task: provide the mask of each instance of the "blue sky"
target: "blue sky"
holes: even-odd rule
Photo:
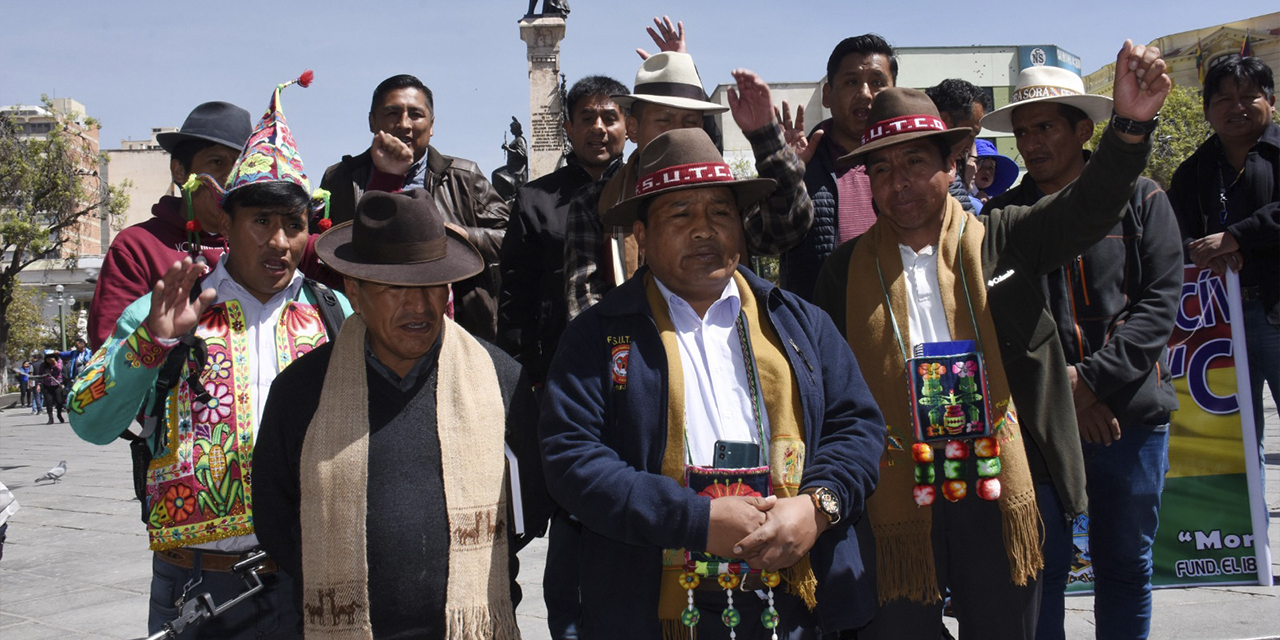
[[[152,126],[178,126],[193,106],[208,100],[227,100],[247,108],[256,118],[266,106],[273,86],[311,68],[317,79],[309,89],[290,88],[284,95],[284,107],[310,175],[317,184],[324,167],[368,147],[367,116],[371,91],[382,78],[412,72],[434,90],[436,106],[435,145],[442,153],[475,159],[487,173],[504,161],[500,146],[511,115],[528,124],[526,56],[516,23],[527,5],[518,0],[457,2],[391,0],[375,2],[240,2],[74,1],[51,3],[6,1],[0,50],[0,104],[37,103],[42,93],[80,100],[102,123],[102,148],[116,148],[122,138],[144,139]],[[772,82],[818,80],[831,49],[841,38],[874,30],[897,46],[1055,44],[1081,57],[1086,74],[1108,63],[1126,36],[1144,43],[1164,35],[1247,18],[1273,11],[1275,5],[1253,0],[1229,3],[1176,0],[1148,5],[1084,0],[1054,3],[872,2],[831,1],[773,2],[710,0],[666,4],[572,0],[567,37],[561,48],[561,66],[570,83],[585,74],[607,74],[630,86],[640,61],[633,48],[654,49],[643,28],[664,12],[685,22],[690,47],[708,89],[728,80],[731,68],[748,67]]]

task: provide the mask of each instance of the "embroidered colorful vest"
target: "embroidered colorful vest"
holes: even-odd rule
[[[201,380],[211,398],[207,403],[193,402],[184,371],[181,382],[169,393],[166,429],[147,473],[148,529],[153,551],[198,544],[253,533],[251,487],[253,432],[256,416],[250,388],[251,381],[248,360],[252,357],[242,308],[235,300],[211,306],[201,317],[195,333],[205,340],[209,352]],[[281,312],[275,331],[278,366],[282,371],[290,362],[328,341],[318,309],[307,303],[289,302]]]

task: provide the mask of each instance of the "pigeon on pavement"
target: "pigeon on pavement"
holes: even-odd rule
[[[56,484],[65,474],[67,469],[65,460],[60,462],[57,466],[51,469],[42,476],[37,478],[35,482],[50,480]]]

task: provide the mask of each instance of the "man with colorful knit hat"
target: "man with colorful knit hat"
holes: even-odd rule
[[[548,488],[556,502],[581,521],[582,636],[590,638],[812,638],[865,625],[874,608],[871,589],[858,589],[866,571],[855,526],[876,483],[884,436],[883,421],[850,351],[825,313],[740,267],[745,233],[740,212],[777,189],[771,179],[737,180],[703,129],[687,128],[656,135],[636,161],[636,194],[604,212],[603,224],[629,227],[647,259],[631,278],[569,324],[552,365],[539,428]]]
[[[156,633],[205,592],[219,605],[244,592],[247,583],[231,569],[258,545],[254,530],[251,487],[253,444],[269,386],[283,367],[331,338],[333,322],[350,312],[344,298],[303,278],[297,268],[308,242],[307,223],[312,211],[323,207],[324,194],[315,201],[280,105],[280,90],[295,82],[307,86],[311,74],[307,71],[301,78],[278,86],[268,109],[247,142],[224,187],[208,174],[200,177],[226,213],[219,229],[230,251],[206,277],[205,268],[188,257],[171,265],[152,291],[125,309],[112,337],[98,350],[70,391],[71,426],[81,438],[99,445],[111,443],[141,414],[163,417],[143,423],[151,460],[145,472],[144,515],[154,556],[149,632]],[[182,637],[220,639],[296,637],[299,620],[291,604],[293,579],[268,560],[256,569],[266,589]],[[180,374],[165,363],[177,348],[186,355]],[[156,382],[160,377],[180,378],[172,387]]]
[[[1052,320],[1041,293],[1041,277],[1077,256],[1118,224],[1146,163],[1155,118],[1171,86],[1158,49],[1125,43],[1118,54],[1113,92],[1115,115],[1097,151],[1077,181],[1032,206],[987,207],[978,217],[964,212],[948,191],[954,144],[971,136],[967,129],[947,129],[929,97],[912,89],[888,88],[875,97],[859,149],[840,161],[864,163],[880,217],[864,236],[837,249],[824,265],[815,289],[815,299],[845,335],[885,416],[888,433],[877,492],[868,500],[866,515],[875,544],[862,547],[868,564],[875,566],[880,611],[858,638],[938,638],[942,632],[942,595],[949,590],[962,637],[1033,639],[1040,600],[1041,520],[1032,479],[1043,474],[1059,479],[1068,500],[1083,499],[1084,474],[1070,384]]]

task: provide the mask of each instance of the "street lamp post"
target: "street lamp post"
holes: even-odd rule
[[[74,306],[75,300],[73,296],[66,296],[64,293],[64,286],[60,284],[55,286],[56,298],[59,308],[60,331],[62,351],[67,351],[66,325],[65,320],[65,309],[68,304]],[[56,300],[51,297],[50,301]]]

